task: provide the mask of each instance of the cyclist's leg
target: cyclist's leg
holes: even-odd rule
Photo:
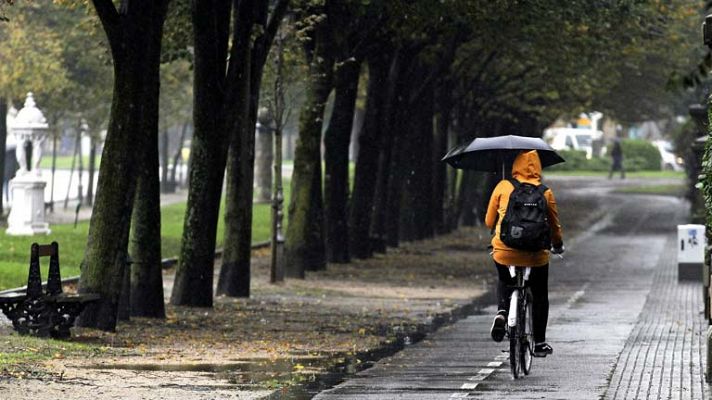
[[[516,283],[515,279],[511,277],[508,267],[496,262],[495,263],[498,275],[498,285],[497,289],[498,301],[498,310],[500,311],[504,310],[506,312],[509,308],[511,294],[513,290],[512,288]]]
[[[509,306],[509,299],[513,289],[510,287],[514,285],[514,280],[509,274],[508,268],[495,262],[496,267],[498,274],[498,286],[497,290],[498,298],[498,312],[494,319],[490,330],[490,334],[493,340],[497,342],[501,342],[506,334],[506,317]]]
[[[535,343],[542,343],[546,341],[546,330],[547,326],[549,309],[548,290],[548,272],[549,266],[547,265],[539,267],[532,267],[529,281],[529,285],[531,289],[533,298],[532,303],[532,323],[533,335]]]

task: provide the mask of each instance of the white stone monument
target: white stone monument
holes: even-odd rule
[[[24,235],[49,234],[50,230],[45,218],[44,191],[47,183],[41,178],[41,172],[39,167],[41,158],[41,145],[48,132],[48,125],[43,114],[36,106],[32,93],[28,93],[24,106],[17,114],[10,128],[17,141],[16,155],[20,168],[15,177],[9,183],[9,188],[12,195],[11,211],[8,217],[8,228],[6,232],[9,235]]]

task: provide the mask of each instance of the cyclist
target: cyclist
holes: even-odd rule
[[[493,257],[498,275],[498,311],[491,328],[491,337],[497,342],[501,342],[505,335],[510,296],[515,282],[509,273],[508,266],[517,266],[532,267],[529,282],[532,293],[532,326],[535,345],[534,352],[538,357],[554,353],[552,347],[546,343],[546,330],[549,306],[548,295],[548,275],[549,251],[559,255],[564,252],[561,226],[559,221],[557,207],[553,192],[549,188],[543,193],[548,206],[548,219],[551,232],[552,250],[529,251],[514,249],[504,244],[500,238],[500,226],[506,212],[510,195],[515,187],[509,180],[502,180],[496,186],[490,199],[485,222],[490,229],[494,228],[495,234],[492,240]],[[522,183],[529,183],[537,186],[541,184],[541,164],[537,151],[522,151],[515,159],[512,169],[512,177]]]

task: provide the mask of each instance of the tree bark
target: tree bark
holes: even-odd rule
[[[168,130],[164,129],[162,133],[160,142],[161,148],[160,166],[161,172],[160,185],[162,193],[172,193],[174,188],[168,181],[169,172],[168,174],[169,156],[169,139]]]
[[[328,128],[325,133],[324,141],[325,151],[325,195],[327,254],[329,262],[340,263],[346,263],[350,261],[349,248],[348,216],[349,178],[349,149],[360,71],[360,62],[347,60],[336,70],[334,83],[335,91],[334,105]]]
[[[189,190],[180,254],[171,300],[171,304],[204,307],[212,307],[213,297],[214,256],[218,218],[228,144],[226,133],[229,125],[225,120],[226,86],[230,81],[226,79],[231,1],[207,2],[191,2],[194,33],[194,131],[191,147]],[[247,7],[248,1],[242,1],[240,7]],[[239,62],[231,57],[230,62]]]
[[[131,225],[131,234],[129,246],[129,252],[132,262],[130,274],[130,315],[134,316],[158,318],[165,318],[165,311],[162,278],[161,251],[161,223],[158,134],[158,119],[159,77],[155,74],[156,81],[148,85],[154,91],[147,101],[147,108],[148,112],[143,122],[143,130],[147,140],[140,153],[138,179]]]
[[[378,173],[382,137],[385,133],[383,124],[387,93],[384,89],[388,82],[389,61],[375,56],[368,59],[369,78],[364,122],[358,137],[359,149],[356,163],[353,192],[351,200],[349,220],[350,231],[349,235],[351,255],[356,258],[369,258],[372,254],[370,233],[371,221],[374,210],[374,198],[376,190],[373,179]]]
[[[88,172],[89,178],[87,191],[86,198],[86,204],[93,207],[94,199],[94,181],[96,170],[96,161],[97,141],[93,134],[90,138],[90,146],[89,159]]]
[[[234,40],[233,57],[242,60],[240,66],[236,69],[239,83],[236,88],[235,104],[233,113],[235,120],[231,138],[228,163],[227,178],[226,223],[224,244],[225,248],[218,286],[218,293],[236,297],[250,297],[250,265],[251,261],[254,166],[255,156],[255,128],[263,68],[274,36],[287,8],[288,0],[279,0],[273,9],[272,16],[268,15],[268,2],[255,1],[250,14],[241,14],[237,27],[243,26],[245,31],[236,31],[239,37]],[[254,24],[262,26],[261,34],[252,41],[252,28]]]
[[[237,88],[234,103],[235,123],[230,128],[230,140],[227,164],[227,174],[224,246],[224,251],[217,289],[217,293],[235,297],[250,297],[250,261],[253,190],[254,140],[254,125],[250,126],[250,95],[251,51],[253,47],[250,35],[255,16],[254,9],[241,15],[236,27],[238,41],[232,45],[238,49],[233,53],[241,60],[236,75]]]
[[[400,167],[405,169],[405,179],[401,199],[399,233],[399,238],[406,241],[419,240],[432,237],[434,233],[433,224],[433,128],[433,108],[432,89],[428,89],[412,108],[416,114],[412,116],[407,135],[405,136],[403,165]]]
[[[321,162],[321,138],[324,110],[331,88],[333,59],[326,47],[329,43],[327,22],[322,21],[317,24],[312,42],[314,46],[311,56],[306,86],[305,100],[301,109],[299,123],[299,136],[295,147],[294,167],[291,185],[291,199],[288,213],[289,217],[285,245],[286,272],[289,277],[303,278],[306,270],[321,270],[326,268]]]
[[[388,199],[392,175],[391,164],[394,153],[395,128],[393,124],[396,119],[393,114],[398,114],[400,111],[394,107],[397,101],[395,95],[401,72],[401,52],[395,52],[383,59],[379,58],[373,61],[381,64],[370,66],[374,73],[381,74],[373,76],[380,82],[388,83],[386,92],[374,87],[375,106],[379,111],[380,120],[375,122],[381,130],[380,138],[381,142],[378,163],[377,177],[371,226],[371,250],[375,252],[386,253],[388,230],[387,222],[388,214]]]
[[[448,140],[449,138],[449,127],[451,115],[450,92],[451,88],[447,84],[443,84],[436,92],[436,131],[434,137],[434,141],[433,166],[434,170],[433,181],[433,223],[435,232],[441,234],[449,232],[449,226],[446,221],[447,219],[446,215],[449,208],[448,204],[447,187],[448,185],[447,164],[440,160],[445,155],[449,148]]]
[[[114,92],[107,136],[94,210],[91,219],[79,287],[79,292],[94,292],[102,296],[98,302],[88,305],[78,320],[78,325],[111,331],[115,330],[121,285],[116,284],[121,281],[125,270],[126,252],[136,184],[138,153],[146,141],[142,123],[148,112],[145,101],[151,96],[157,96],[157,90],[148,85],[152,82],[157,82],[162,28],[166,13],[167,1],[133,2],[125,4],[118,11],[110,0],[93,0],[108,37],[114,62]]]

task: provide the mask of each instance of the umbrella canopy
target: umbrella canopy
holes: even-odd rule
[[[542,166],[546,167],[566,161],[550,146],[546,142],[539,138],[526,137],[514,135],[503,136],[484,138],[476,138],[471,142],[456,147],[449,151],[442,160],[456,168],[466,169],[489,172],[495,172],[500,171],[507,159],[512,157],[522,150],[537,150]]]

